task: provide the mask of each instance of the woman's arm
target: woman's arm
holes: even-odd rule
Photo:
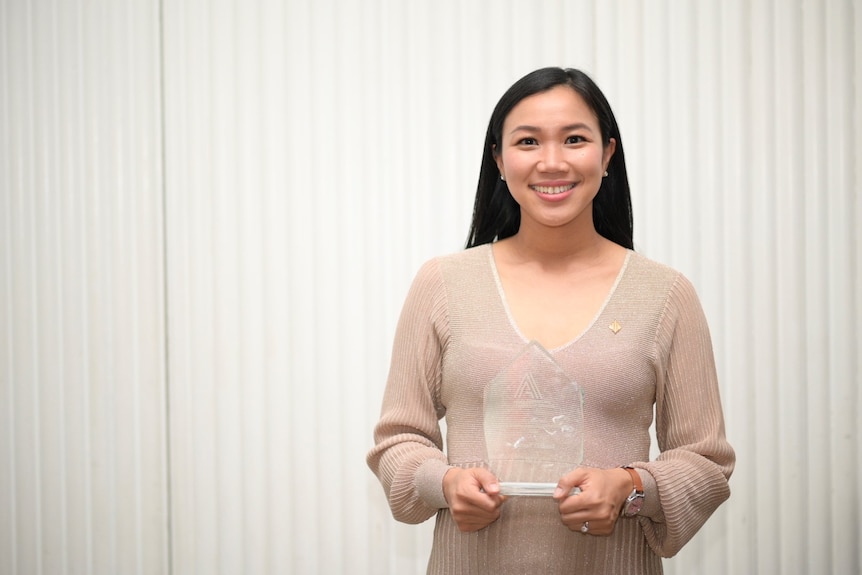
[[[716,370],[711,340],[705,316],[693,286],[685,277],[679,276],[671,289],[656,339],[656,434],[661,454],[654,462],[633,465],[641,468],[645,484],[657,490],[660,511],[641,519],[648,542],[655,552],[664,557],[674,556],[703,525],[715,510],[730,494],[728,482],[735,464],[735,453],[726,438]]]
[[[367,454],[367,463],[382,484],[394,517],[406,523],[419,523],[434,515],[438,509],[447,507],[442,486],[444,476],[449,469],[438,420],[446,413],[440,402],[440,388],[442,355],[448,332],[444,288],[436,263],[432,260],[422,267],[414,280],[404,304],[396,331],[389,374],[382,404],[381,416],[374,432],[375,447]]]

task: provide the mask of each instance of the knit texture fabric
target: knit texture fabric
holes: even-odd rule
[[[661,557],[674,556],[730,494],[728,483],[736,459],[726,439],[713,353],[706,320],[692,284],[678,272],[630,251],[612,290],[591,324],[575,339],[549,352],[566,373],[584,389],[584,466],[609,468],[632,464],[642,476],[646,497],[644,506],[637,518],[620,518],[611,537],[598,537],[571,531],[561,522],[556,502],[549,498],[513,497],[504,503],[499,520],[479,532],[461,533],[449,514],[441,480],[450,466],[484,466],[483,390],[529,343],[514,324],[506,303],[489,244],[428,261],[418,273],[407,296],[397,328],[381,415],[374,434],[375,445],[366,460],[382,484],[395,519],[415,524],[437,516],[428,574],[662,574]],[[650,462],[650,427],[655,413],[659,456]],[[446,417],[445,451],[439,419]]]

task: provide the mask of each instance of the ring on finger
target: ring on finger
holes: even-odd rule
[[[581,532],[585,534],[588,533],[589,529],[589,523],[587,520],[586,523],[585,521],[580,529]]]

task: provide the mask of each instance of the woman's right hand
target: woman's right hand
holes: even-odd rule
[[[455,468],[450,469],[443,477],[443,490],[450,512],[460,531],[465,532],[471,532],[481,530],[499,518],[500,514],[500,508],[506,497],[500,494],[500,487],[497,479],[489,470],[482,468]]]

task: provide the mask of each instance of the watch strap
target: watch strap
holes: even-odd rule
[[[642,480],[639,474],[633,467],[627,466],[623,466],[623,470],[624,469],[629,472],[632,478],[634,491],[642,495],[644,492]]]
[[[631,494],[627,498],[620,511],[620,515],[624,517],[632,517],[638,514],[643,505],[645,497],[642,480],[637,470],[629,466],[621,467],[629,473],[632,479],[633,487]]]

